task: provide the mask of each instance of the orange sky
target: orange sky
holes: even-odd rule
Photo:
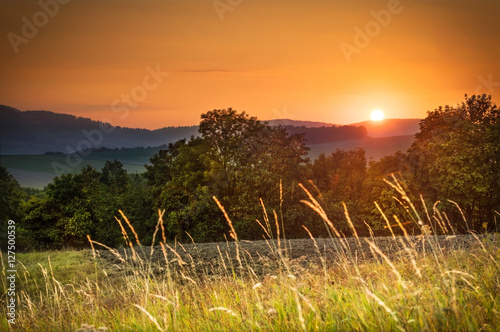
[[[232,107],[240,111],[244,110],[260,119],[287,118],[345,124],[367,120],[371,111],[376,108],[382,109],[388,118],[424,118],[427,111],[446,104],[455,105],[463,100],[464,94],[490,93],[498,105],[500,94],[500,19],[500,1],[424,1],[412,0],[361,1],[349,0],[317,1],[211,0],[203,1],[143,0],[137,1],[41,0],[51,13],[45,15],[38,1],[2,0],[0,4],[0,72],[0,103],[24,110],[42,109],[73,114],[110,122],[116,125],[154,129],[166,126],[199,124],[200,113],[216,108]],[[163,74],[155,79],[149,76],[157,67]],[[28,30],[25,22],[38,24],[37,31]],[[357,30],[368,34],[368,40],[359,37],[356,44]],[[349,47],[358,49],[347,57],[344,53]],[[374,13],[380,13],[381,24],[374,20]],[[55,1],[68,2],[54,7]]]

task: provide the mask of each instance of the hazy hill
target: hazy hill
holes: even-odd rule
[[[412,135],[416,134],[419,130],[419,124],[422,119],[387,119],[380,121],[367,121],[351,124],[357,126],[362,126],[367,129],[367,133],[369,137],[380,137],[399,136]]]
[[[0,106],[0,155],[18,155],[41,154],[48,152],[61,152],[68,153],[67,146],[76,151],[80,150],[78,146],[86,148],[81,142],[90,140],[84,133],[93,132],[103,126],[111,128],[112,132],[102,134],[102,139],[98,147],[117,148],[150,147],[158,146],[197,134],[198,126],[180,127],[167,127],[155,130],[110,126],[99,121],[67,114],[63,114],[46,111],[20,111],[14,108],[6,106]],[[96,133],[93,140],[100,139]]]
[[[97,130],[103,123],[86,118],[46,111],[22,111],[6,106],[0,106],[0,165],[5,166],[22,185],[41,188],[51,182],[56,174],[53,165],[54,161],[67,166],[67,145],[76,150],[81,140],[88,140],[84,133]],[[337,149],[350,150],[359,147],[365,149],[367,158],[377,160],[384,156],[392,154],[399,150],[406,151],[413,141],[414,135],[418,130],[419,119],[390,119],[379,123],[368,121],[346,126],[339,126],[321,122],[285,120],[267,121],[272,125],[283,125],[289,133],[305,133],[310,148],[309,157],[314,160],[321,153],[329,154]],[[73,168],[76,173],[85,164],[101,169],[106,160],[118,159],[130,173],[140,173],[145,171],[144,164],[149,163],[149,158],[159,151],[161,145],[198,134],[198,125],[188,127],[167,127],[155,130],[114,127],[111,133],[103,134],[102,142],[95,151],[82,157],[82,162]],[[46,152],[61,152],[55,154]]]
[[[422,119],[387,119],[380,121],[365,121],[351,124],[348,126],[353,126],[357,127],[361,126],[366,128],[366,134],[370,137],[383,137],[398,136],[415,135],[419,130],[419,124]],[[305,127],[309,128],[330,127],[334,126],[337,127],[343,127],[334,124],[322,122],[293,120],[287,119],[281,119],[266,121],[272,125],[282,125],[286,127]]]
[[[322,153],[330,154],[338,149],[347,151],[357,148],[363,148],[365,151],[365,155],[368,160],[378,160],[385,156],[391,155],[398,151],[406,152],[413,142],[414,140],[414,135],[406,135],[402,136],[382,137],[372,137],[327,143],[310,145],[309,157],[314,160]]]
[[[43,154],[47,152],[58,152],[69,153],[90,147],[95,148],[105,147],[111,149],[119,148],[156,147],[198,134],[198,126],[178,127],[166,127],[155,130],[114,126],[90,119],[67,114],[63,114],[46,111],[22,111],[6,106],[0,106],[0,155],[28,155]],[[308,144],[328,143],[338,141],[366,138],[366,131],[363,127],[353,126],[338,126],[321,122],[282,120],[274,120],[269,122],[272,125],[285,125],[286,130],[290,133],[305,133]],[[103,126],[110,129],[111,133],[107,133],[99,129]],[[96,144],[81,143],[85,141],[93,143],[97,140],[101,140]],[[89,139],[89,133],[94,133]],[[98,136],[102,134],[102,139]]]
[[[306,133],[305,137],[308,145],[315,144],[329,143],[334,142],[366,138],[367,134],[366,128],[361,126],[327,126],[308,128],[304,126],[299,127],[295,126],[288,125],[284,127],[289,134]]]
[[[46,154],[44,155],[18,155],[0,156],[0,164],[8,169],[11,173],[21,185],[27,187],[42,188],[52,181],[56,174],[52,166],[54,162],[67,165],[66,154]],[[351,150],[357,148],[363,148],[368,159],[377,160],[384,156],[391,155],[398,151],[406,151],[413,141],[413,135],[404,136],[373,138],[367,137],[365,138],[310,145],[309,157],[313,159],[317,158],[320,153],[330,154],[337,149],[346,150]],[[76,173],[83,165],[90,165],[98,169],[102,168],[106,160],[116,159],[120,161],[124,164],[124,168],[130,173],[141,173],[145,171],[144,164],[149,164],[149,159],[161,149],[159,148],[136,148],[136,149],[102,151],[95,151],[86,156],[83,156],[83,162],[73,169]]]
[[[285,126],[304,127],[311,128],[324,127],[328,127],[335,126],[335,124],[322,122],[312,121],[293,120],[289,119],[274,119],[272,120],[265,120],[271,125],[280,125]]]

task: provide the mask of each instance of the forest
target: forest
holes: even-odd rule
[[[282,126],[271,126],[245,113],[230,108],[209,111],[201,115],[198,136],[171,143],[154,156],[143,174],[127,174],[119,160],[110,160],[99,170],[85,165],[79,173],[59,175],[42,191],[21,187],[5,167],[0,168],[2,229],[10,218],[16,222],[17,243],[22,250],[37,250],[49,248],[79,248],[89,246],[87,234],[94,240],[112,247],[124,245],[122,228],[130,222],[142,244],[151,244],[160,217],[168,241],[185,241],[208,242],[228,239],[230,231],[223,214],[213,198],[218,199],[231,219],[240,238],[247,240],[263,239],[262,223],[270,223],[272,230],[288,238],[308,237],[305,227],[316,237],[328,237],[328,231],[320,217],[301,201],[307,198],[304,187],[321,203],[330,219],[344,236],[351,236],[355,230],[359,236],[386,235],[401,229],[387,226],[401,221],[409,232],[420,234],[418,221],[409,217],[410,202],[395,199],[395,190],[386,182],[397,180],[414,201],[422,206],[421,214],[436,210],[446,218],[447,225],[437,224],[431,225],[433,232],[442,234],[448,226],[459,232],[476,231],[498,231],[500,198],[500,111],[487,95],[466,96],[464,101],[456,106],[444,106],[428,112],[409,150],[368,162],[362,149],[348,151],[338,150],[328,155],[322,154],[315,161],[307,158],[306,138],[300,132],[290,133]],[[347,216],[353,221],[354,229],[348,226]],[[6,237],[7,231],[0,230],[1,237]]]

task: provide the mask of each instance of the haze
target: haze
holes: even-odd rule
[[[153,129],[161,127],[198,124],[200,113],[216,108],[232,107],[263,119],[286,118],[344,124],[368,120],[373,109],[381,109],[387,118],[424,118],[427,111],[446,104],[454,105],[463,100],[464,94],[487,93],[498,103],[500,87],[500,44],[497,39],[500,34],[500,1],[255,1],[85,1],[75,0],[54,6],[55,0],[40,1],[53,4],[44,23],[39,1],[11,1],[0,2],[1,63],[0,103],[24,110],[42,109],[108,121],[115,125]],[[33,23],[34,15],[39,21],[36,33],[26,37],[26,21]]]

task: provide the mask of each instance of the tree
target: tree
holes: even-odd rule
[[[127,190],[127,187],[129,183],[127,172],[123,167],[123,163],[115,159],[112,161],[106,161],[102,169],[102,173],[99,181],[109,188],[115,193],[122,193]]]
[[[2,223],[12,219],[18,222],[22,214],[22,204],[24,195],[22,189],[17,181],[9,172],[4,166],[0,166],[0,188],[1,192],[0,199],[0,214],[2,219]]]
[[[24,206],[23,202],[24,194],[19,184],[4,166],[0,166],[0,219],[0,238],[2,243],[7,244],[7,222],[12,219],[17,223],[21,222],[21,217],[23,216]],[[5,250],[5,247],[0,249]]]
[[[408,153],[409,163],[411,168],[413,186],[432,200],[438,200],[444,202],[444,207],[451,206],[447,201],[451,200],[459,203],[465,213],[468,224],[463,228],[479,229],[484,221],[493,224],[494,212],[500,208],[500,150],[498,142],[500,141],[500,112],[497,106],[491,102],[491,96],[482,95],[469,97],[466,94],[464,102],[456,107],[445,106],[428,113],[427,117],[420,122],[420,130]],[[462,225],[460,214],[456,211],[452,213],[453,219],[457,225]]]
[[[400,203],[401,201],[395,201],[395,191],[383,179],[393,182],[393,175],[397,179],[409,195],[411,194],[405,180],[409,178],[409,168],[406,154],[399,151],[394,154],[384,157],[377,161],[372,161],[369,166],[366,180],[363,186],[363,204],[366,208],[364,214],[367,222],[375,233],[382,235],[387,235],[391,233],[387,228],[387,223],[379,210],[374,203],[375,201],[392,225],[396,223],[394,216],[398,217],[400,221],[405,222],[409,221],[409,216],[406,209]],[[405,225],[405,229],[409,232],[416,230],[416,225],[411,224]],[[403,231],[398,227],[393,227],[392,233],[400,233]]]
[[[142,244],[149,245],[152,243],[152,239],[156,224],[158,220],[158,210],[154,208],[153,199],[151,189],[147,184],[143,174],[132,174],[128,176],[127,189],[120,197],[120,205],[118,208],[121,209],[130,221],[138,234]],[[117,215],[117,208],[111,214],[108,214],[109,217]],[[122,243],[121,233],[117,236],[120,238],[118,243]],[[116,220],[110,221],[116,223]]]
[[[212,197],[217,196],[233,219],[236,229],[249,238],[260,237],[260,229],[254,219],[262,217],[259,197],[276,209],[280,206],[279,183],[283,178],[283,187],[287,189],[295,183],[300,173],[301,164],[307,162],[307,152],[303,135],[289,135],[283,127],[272,127],[251,116],[229,109],[210,111],[202,115],[199,130],[201,136],[187,142],[183,140],[169,145],[167,149],[161,151],[151,159],[151,165],[147,166],[146,178],[153,189],[157,207],[166,209],[166,218],[170,235],[183,237],[185,232],[190,232],[196,239],[211,240],[219,239],[228,228]]]
[[[362,226],[362,218],[363,206],[362,202],[363,194],[363,185],[366,178],[367,166],[365,151],[361,148],[348,151],[338,149],[328,156],[322,154],[311,164],[312,177],[321,193],[322,201],[325,207],[326,212],[339,230],[345,232],[349,232],[349,228],[346,219],[342,202],[346,203],[350,214],[356,220],[356,227]]]

